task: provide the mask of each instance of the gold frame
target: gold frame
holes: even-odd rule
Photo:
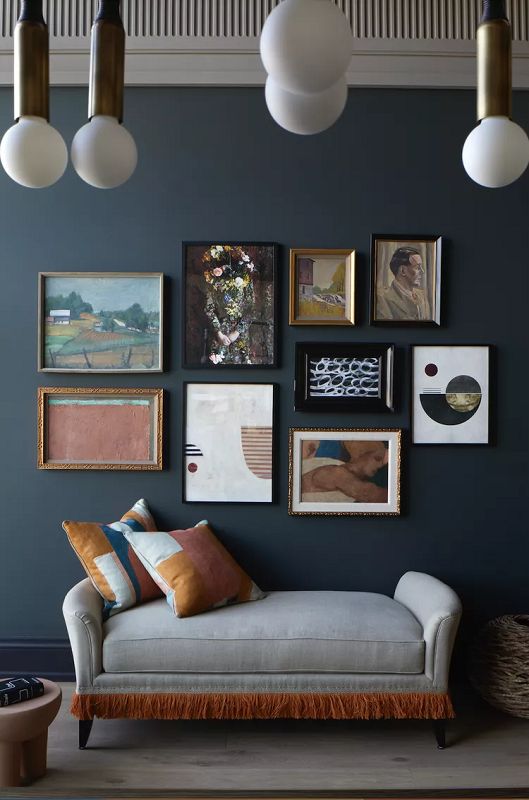
[[[60,373],[67,374],[150,374],[164,372],[163,353],[164,327],[164,272],[121,272],[117,271],[107,272],[47,271],[38,273],[38,349],[37,366],[38,372]],[[159,301],[160,317],[158,353],[159,365],[157,369],[71,369],[44,366],[44,356],[45,338],[43,328],[44,323],[45,287],[46,278],[107,278],[111,279],[140,278],[146,278],[159,279]]]
[[[290,249],[289,312],[289,325],[328,326],[348,326],[355,325],[355,269],[356,249],[329,249],[307,248]],[[350,298],[349,307],[346,306],[345,319],[333,320],[301,320],[297,318],[297,257],[301,255],[312,255],[319,256],[344,256],[346,264],[346,280]]]
[[[402,442],[402,429],[394,428],[349,428],[339,427],[325,428],[319,427],[289,427],[288,491],[288,514],[294,516],[398,516],[401,512],[401,464]],[[318,432],[320,431],[339,433],[389,433],[396,434],[397,451],[396,456],[396,511],[292,511],[293,502],[294,456],[294,434],[300,432]]]
[[[37,414],[37,469],[86,470],[118,470],[125,471],[146,470],[150,471],[163,469],[163,389],[137,388],[104,388],[38,387]],[[95,396],[100,395],[110,395],[151,397],[155,400],[154,415],[154,420],[156,427],[154,434],[154,461],[150,463],[78,463],[48,462],[46,458],[46,432],[47,422],[46,418],[47,398],[52,395],[68,395],[66,394]]]

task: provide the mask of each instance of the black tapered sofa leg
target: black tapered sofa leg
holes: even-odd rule
[[[446,744],[446,721],[443,719],[439,719],[433,721],[434,727],[434,731],[437,743],[438,749],[445,749],[447,745]]]
[[[87,745],[93,723],[93,720],[79,720],[79,749],[85,749]]]

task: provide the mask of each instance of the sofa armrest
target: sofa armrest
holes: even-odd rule
[[[65,598],[63,605],[63,613],[67,628],[73,654],[76,676],[77,689],[85,689],[93,686],[94,679],[102,670],[102,645],[103,637],[102,618],[103,600],[88,577],[71,588]]]
[[[461,615],[461,603],[455,592],[445,584],[428,574],[416,572],[407,572],[400,580],[395,590],[394,599],[406,607],[418,620],[423,628],[423,634],[426,647],[425,658],[425,674],[432,682],[435,688],[441,691],[447,691],[451,655]]]

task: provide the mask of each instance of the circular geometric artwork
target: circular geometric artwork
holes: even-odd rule
[[[425,374],[430,377],[434,377],[438,372],[438,366],[432,363],[430,363],[425,366]]]
[[[430,418],[441,425],[459,425],[470,419],[476,412],[480,405],[482,397],[482,389],[477,380],[467,375],[460,375],[451,379],[447,385],[444,393],[439,392],[420,393],[420,401],[423,409]]]

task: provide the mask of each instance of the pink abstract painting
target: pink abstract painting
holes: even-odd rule
[[[47,460],[71,463],[138,463],[151,461],[153,457],[152,403],[147,399],[115,398],[91,398],[49,397],[47,412]]]

